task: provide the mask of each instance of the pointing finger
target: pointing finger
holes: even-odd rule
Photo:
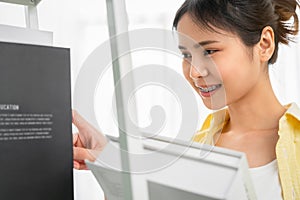
[[[73,147],[73,154],[74,160],[84,160],[86,159],[90,161],[95,161],[97,156],[96,153],[96,152],[91,151],[91,150],[79,147]]]

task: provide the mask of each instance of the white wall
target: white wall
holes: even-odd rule
[[[71,47],[73,85],[83,63],[90,53],[99,45],[108,39],[108,32],[106,16],[106,6],[104,0],[87,0],[83,1],[75,0],[43,0],[38,7],[40,29],[54,32],[54,46]],[[270,72],[276,93],[282,103],[297,102],[300,106],[300,94],[299,90],[300,84],[300,57],[299,59],[300,51],[299,43],[295,43],[287,47],[280,47],[280,52],[279,59],[276,65],[270,67]],[[126,1],[129,18],[129,30],[140,28],[161,28],[171,30],[173,18],[177,9],[183,1],[165,0],[153,0],[149,1],[141,0],[128,0]],[[169,122],[162,134],[172,136],[177,119],[176,116],[181,110],[176,108],[176,103],[169,103],[172,98],[160,88],[148,88],[148,90],[141,91],[142,100],[143,104],[138,108],[141,118],[141,123],[145,124],[149,123],[147,117],[143,117],[143,113],[148,113],[149,108],[153,105],[159,103],[170,111]],[[91,174],[87,171],[83,172],[75,171],[76,200],[85,200],[102,199],[103,195],[100,188]],[[0,3],[0,24],[5,24],[25,27],[24,8],[21,6],[15,6],[4,3]],[[176,65],[173,70],[181,71],[180,62],[176,63],[163,58],[154,51],[151,55],[146,52],[133,55],[133,63],[135,67],[147,64],[151,64],[155,59],[159,64],[172,65]],[[97,100],[94,108],[107,107],[111,104],[111,91],[113,87],[111,74],[107,74],[107,84],[99,90],[99,94],[95,94]],[[97,113],[99,123],[105,132],[113,135],[117,135],[117,130],[113,120],[109,119],[110,112],[105,113]],[[203,119],[207,112],[206,112],[199,118]]]

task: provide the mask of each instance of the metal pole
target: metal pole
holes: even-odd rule
[[[38,22],[38,15],[36,6],[25,6],[25,13],[26,27],[32,29],[39,29]]]
[[[130,166],[129,159],[127,137],[126,133],[119,129],[119,136],[121,159],[123,173],[122,174],[122,178],[124,189],[124,200],[133,200],[132,191],[132,185],[130,173]],[[116,17],[115,19],[116,13],[115,7],[113,0],[106,0],[107,10],[107,16],[108,20],[109,32],[110,37],[116,36],[118,32],[116,22]],[[124,107],[123,101],[122,86],[116,89],[116,99],[117,113],[118,123],[120,127],[126,127],[125,117],[123,113],[119,112],[118,108]],[[120,64],[119,59],[117,59],[113,62],[113,66],[114,84],[116,85],[121,78]],[[119,58],[118,53],[118,45],[116,40],[111,39],[111,53],[113,58]],[[120,3],[122,2],[117,2]],[[125,30],[126,32],[126,27]]]

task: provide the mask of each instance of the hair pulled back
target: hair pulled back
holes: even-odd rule
[[[299,0],[186,0],[177,12],[172,26],[176,29],[179,22],[182,16],[187,13],[193,18],[193,21],[201,27],[214,31],[214,27],[237,34],[246,46],[252,47],[260,41],[262,30],[267,26],[272,27],[275,37],[275,49],[273,54],[269,61],[272,64],[276,62],[278,54],[278,43],[288,44],[298,32],[298,17],[296,13],[296,10],[299,5]]]

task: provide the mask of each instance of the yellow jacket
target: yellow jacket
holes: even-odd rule
[[[276,147],[276,154],[280,179],[284,200],[300,200],[300,110],[298,106],[294,103],[293,103],[286,106],[287,110],[284,114],[279,121],[279,128],[278,132],[279,138]],[[214,145],[213,137],[215,133],[216,133],[222,129],[229,119],[229,115],[227,109],[223,109],[209,115],[204,122],[202,127],[200,131],[194,136],[193,140],[197,142],[209,144]]]

